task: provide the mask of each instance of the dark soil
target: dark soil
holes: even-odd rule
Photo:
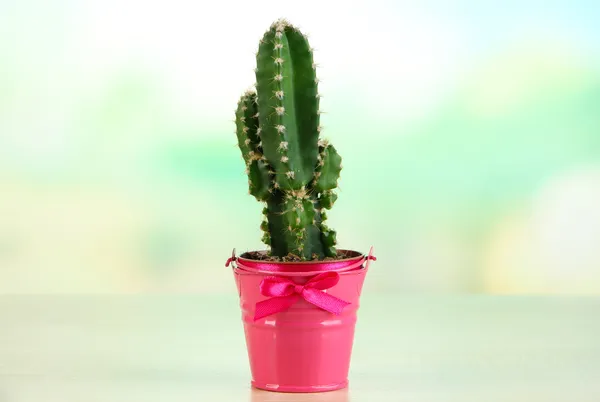
[[[266,251],[252,251],[241,254],[240,257],[247,259],[260,261],[279,262],[299,262],[322,261],[335,261],[359,256],[361,254],[354,251],[346,250],[337,250],[337,255],[335,258],[331,257],[327,257],[323,259],[319,260],[315,254],[312,260],[304,260],[300,257],[296,255],[290,254],[282,258],[276,256],[272,256],[268,255]]]

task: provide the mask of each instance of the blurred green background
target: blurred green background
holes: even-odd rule
[[[364,286],[372,291],[600,294],[600,3],[593,1],[362,1],[243,2],[226,0],[217,2],[116,0],[0,0],[0,293],[235,292],[232,274],[223,264],[235,246],[238,252],[260,248],[261,205],[247,194],[247,180],[233,130],[234,107],[241,92],[253,83],[254,54],[259,40],[272,21],[284,16],[310,35],[321,80],[323,135],[333,141],[344,159],[339,201],[328,216],[342,247],[366,252],[372,244],[379,259]]]

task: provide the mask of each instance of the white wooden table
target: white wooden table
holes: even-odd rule
[[[363,295],[358,324],[348,389],[324,394],[283,394],[252,390],[240,315],[235,293],[219,296],[172,295],[156,296],[0,296],[0,402],[47,402],[222,401],[350,401],[355,402],[402,401],[561,401],[600,401],[600,299],[537,297]]]

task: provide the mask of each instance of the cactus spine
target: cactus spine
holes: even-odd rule
[[[306,260],[313,260],[336,256],[336,232],[325,225],[326,216],[323,209],[331,209],[337,197],[335,191],[342,167],[340,156],[332,145],[320,138],[320,119],[318,85],[312,51],[306,38],[300,31],[285,20],[279,20],[273,23],[260,41],[257,57],[256,80],[256,90],[248,90],[240,97],[236,112],[236,131],[239,147],[247,168],[249,193],[267,205],[263,210],[264,219],[261,225],[264,234],[262,241],[270,247],[270,255],[277,257],[285,257],[291,254]]]

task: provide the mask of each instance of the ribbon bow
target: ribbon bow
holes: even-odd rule
[[[344,307],[351,304],[347,302],[322,291],[336,285],[339,281],[339,274],[336,272],[328,272],[317,275],[312,278],[304,285],[299,285],[286,278],[272,276],[264,278],[260,285],[260,291],[262,295],[271,297],[272,298],[256,303],[254,321],[276,313],[284,311],[289,308],[301,298],[314,305],[322,309],[337,315],[341,313]]]

